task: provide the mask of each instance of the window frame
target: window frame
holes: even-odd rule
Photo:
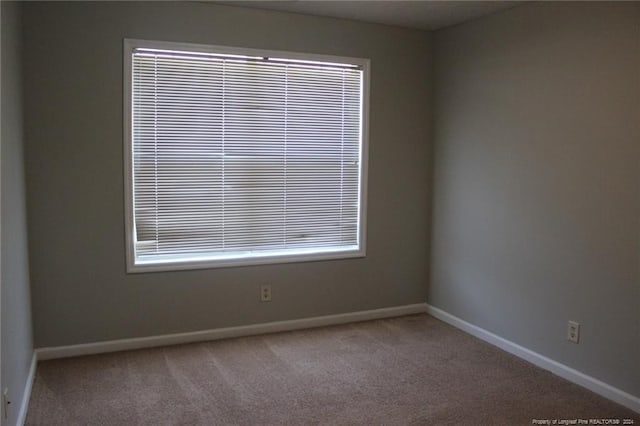
[[[132,39],[124,38],[123,43],[123,97],[124,187],[126,266],[126,273],[187,270],[256,265],[359,258],[366,256],[366,227],[368,160],[368,130],[370,59],[318,54],[212,45]],[[291,60],[326,62],[350,64],[359,66],[362,72],[362,87],[360,161],[361,166],[359,192],[358,231],[358,249],[327,251],[321,251],[310,249],[302,249],[296,254],[265,254],[227,257],[219,256],[215,259],[194,256],[189,260],[181,260],[146,262],[136,263],[135,218],[134,206],[133,137],[132,75],[133,71],[132,54],[136,48],[161,49],[202,53],[285,58]]]

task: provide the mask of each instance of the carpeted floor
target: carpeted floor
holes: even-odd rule
[[[620,419],[632,419],[640,425],[640,415],[510,355],[427,315],[415,315],[323,328],[202,343],[39,362],[26,425],[270,425],[344,424],[351,425],[534,424],[534,420]]]

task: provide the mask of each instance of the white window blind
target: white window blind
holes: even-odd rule
[[[131,102],[130,179],[132,265],[214,266],[277,261],[305,260],[319,254],[323,258],[363,254],[362,204],[363,154],[363,69],[356,64],[257,56],[205,53],[196,51],[133,47],[130,51]]]

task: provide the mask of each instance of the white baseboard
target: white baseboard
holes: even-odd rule
[[[20,405],[16,423],[19,426],[23,426],[26,420],[32,388],[34,383],[37,364],[37,353],[34,351],[28,374],[22,399]]]
[[[207,330],[201,331],[108,341],[57,347],[46,347],[36,349],[38,360],[44,360],[119,351],[205,341],[294,330],[303,329],[399,316],[426,312],[427,305],[423,303],[349,313],[267,323]]]
[[[549,371],[563,378],[588,389],[606,398],[616,402],[630,409],[640,413],[640,398],[625,392],[599,380],[512,342],[479,327],[465,321],[440,309],[427,304],[426,311],[430,315],[493,345],[529,362],[539,367]]]

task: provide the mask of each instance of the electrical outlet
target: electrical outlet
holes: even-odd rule
[[[574,321],[568,321],[567,334],[567,340],[577,344],[579,343],[580,328],[580,324]]]
[[[2,395],[2,409],[5,421],[7,418],[8,420],[8,412],[9,404],[11,403],[9,399],[9,389],[5,388]]]
[[[261,302],[270,302],[272,299],[271,286],[269,285],[261,285],[260,290],[260,298]]]

